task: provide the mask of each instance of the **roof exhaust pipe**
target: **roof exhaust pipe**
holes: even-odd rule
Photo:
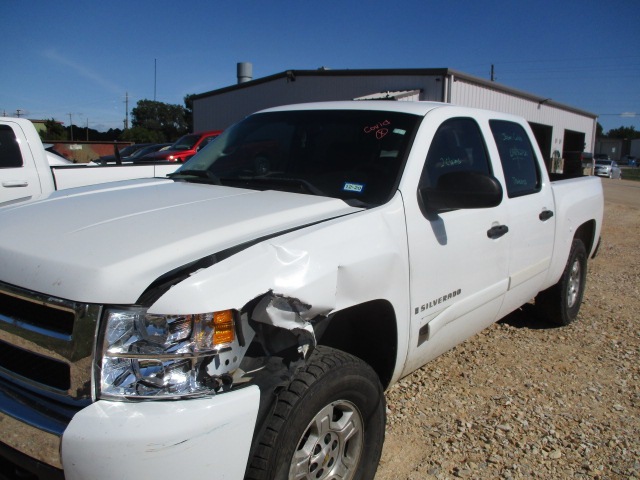
[[[252,74],[252,64],[248,62],[241,62],[237,64],[237,80],[238,84],[240,84],[251,81],[253,79]]]

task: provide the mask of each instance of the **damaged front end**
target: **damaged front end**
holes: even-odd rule
[[[261,298],[253,310],[252,320],[257,323],[256,327],[260,334],[258,338],[266,353],[270,355],[283,355],[283,352],[294,350],[302,360],[307,358],[313,350],[317,343],[313,323],[326,318],[312,313],[311,306],[298,299],[275,294],[270,292]]]
[[[239,312],[231,310],[194,315],[169,315],[149,314],[145,308],[108,308],[105,314],[105,326],[101,341],[101,352],[97,375],[99,387],[98,397],[113,399],[123,398],[150,399],[178,398],[208,395],[229,387],[233,382],[233,374],[246,350],[247,344]]]
[[[166,315],[152,314],[143,308],[108,308],[104,316],[105,324],[99,348],[100,352],[96,378],[99,386],[98,399],[165,399],[203,396],[223,392],[238,384],[247,383],[270,362],[270,357],[277,357],[289,364],[306,359],[316,346],[316,341],[313,324],[325,317],[312,312],[311,306],[297,299],[268,292],[248,304],[242,311],[230,310],[193,315]],[[250,345],[252,354],[247,355]]]

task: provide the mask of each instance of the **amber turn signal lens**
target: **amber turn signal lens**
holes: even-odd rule
[[[233,342],[235,336],[234,325],[234,316],[232,310],[225,310],[227,311],[214,312],[213,319],[214,329],[213,340],[213,344],[216,345],[224,344]]]

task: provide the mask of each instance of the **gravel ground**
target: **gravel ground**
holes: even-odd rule
[[[606,193],[603,241],[598,258],[590,261],[585,299],[577,322],[567,327],[555,327],[536,318],[532,306],[528,305],[422,368],[389,389],[387,393],[387,436],[376,480],[473,478],[484,479],[640,479],[640,321],[637,314],[640,309],[640,208],[621,202],[612,203]],[[639,183],[630,193],[640,199]]]

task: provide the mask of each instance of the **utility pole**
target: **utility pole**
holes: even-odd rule
[[[155,103],[156,100],[156,95],[157,77],[157,59],[154,59],[154,99],[153,97]]]
[[[495,81],[495,77],[494,66],[492,63],[491,68],[491,81],[493,82]]]
[[[88,123],[88,117],[86,120],[86,141],[89,141]]]
[[[21,114],[23,110],[21,109],[16,109],[16,117],[20,118]]]
[[[126,92],[125,103],[125,116],[124,129],[127,130],[129,125],[129,121],[128,104],[128,92]]]
[[[70,141],[73,142],[73,130],[72,117],[72,113],[68,113],[70,120]]]

